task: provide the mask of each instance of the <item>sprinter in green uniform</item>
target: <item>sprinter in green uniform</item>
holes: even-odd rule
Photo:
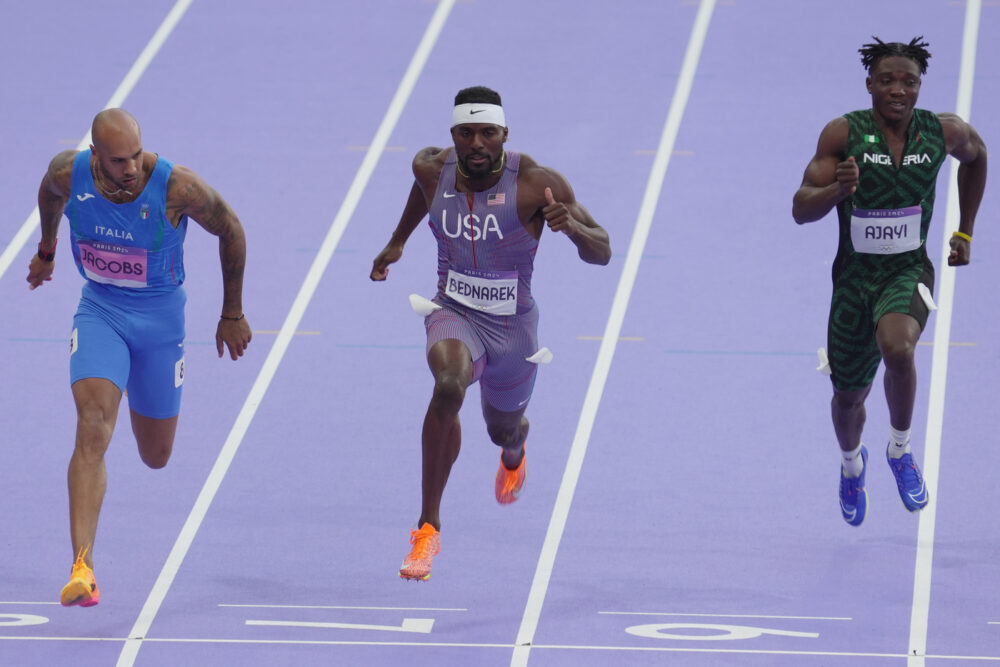
[[[885,361],[884,388],[891,419],[887,458],[905,508],[914,513],[926,506],[930,496],[909,447],[912,414],[916,390],[915,347],[933,304],[934,269],[926,251],[926,238],[933,211],[937,173],[947,154],[959,159],[958,179],[960,222],[950,241],[949,266],[968,265],[975,219],[985,186],[988,159],[984,142],[972,127],[953,113],[935,113],[915,108],[929,53],[920,36],[907,43],[884,42],[876,37],[860,49],[873,106],[833,119],[821,132],[817,147],[793,200],[793,217],[798,224],[819,220],[836,207],[839,223],[839,247],[833,266],[833,294],[828,327],[828,356],[833,386],[832,419],[842,455],[840,497],[842,516],[851,526],[863,523],[869,500],[864,486],[868,454],[860,440],[866,416],[864,404],[881,361]]]

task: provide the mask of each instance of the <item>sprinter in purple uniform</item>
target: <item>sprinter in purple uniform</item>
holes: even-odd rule
[[[427,214],[438,245],[438,290],[425,319],[428,363],[434,377],[434,388],[422,429],[422,508],[417,529],[411,531],[412,549],[398,572],[403,579],[429,580],[433,558],[440,550],[440,504],[446,482],[461,445],[459,414],[468,385],[480,381],[483,413],[490,439],[502,449],[495,487],[496,501],[506,505],[517,499],[526,477],[525,445],[529,424],[524,414],[532,393],[537,364],[527,359],[537,354],[538,310],[530,291],[534,256],[545,225],[566,235],[577,247],[580,258],[588,263],[606,265],[612,256],[607,233],[576,200],[569,182],[555,170],[539,165],[528,156],[503,149],[508,135],[499,94],[483,86],[460,90],[455,99],[451,131],[455,148],[428,147],[418,152],[413,161],[415,180],[400,220],[387,246],[374,258],[371,280],[385,281],[390,265],[401,258],[405,242]]]
[[[64,212],[70,222],[70,246],[79,271],[86,278],[71,335],[70,378],[77,415],[76,440],[68,471],[71,539],[75,557],[70,581],[61,592],[62,605],[96,606],[100,596],[93,573],[92,549],[107,481],[104,457],[114,430],[122,394],[127,389],[132,428],[142,461],[151,468],[162,468],[170,458],[177,424],[184,373],[184,287],[183,245],[188,216],[218,238],[224,284],[221,314],[215,337],[220,358],[226,345],[233,361],[242,356],[252,337],[242,309],[242,287],[245,258],[245,234],[239,219],[223,198],[192,171],[143,149],[138,121],[122,109],[106,109],[94,117],[90,150],[61,152],[52,160],[38,190],[41,238],[26,279],[33,290],[52,278],[58,229]]]

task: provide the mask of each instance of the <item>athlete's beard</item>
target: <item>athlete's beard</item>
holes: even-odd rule
[[[480,170],[476,170],[470,169],[466,161],[467,157],[458,159],[457,166],[459,173],[464,177],[468,178],[472,176],[479,178],[485,177],[489,174],[495,174],[500,172],[505,164],[505,159],[506,151],[502,151],[499,158],[492,160],[487,166]]]
[[[134,193],[122,187],[106,174],[99,161],[96,163],[95,175],[99,176],[99,178],[94,180],[98,181],[97,184],[104,194],[110,197],[125,194],[123,195],[134,196]],[[118,188],[114,191],[109,191],[103,186],[107,181]],[[135,181],[138,182],[138,177]]]

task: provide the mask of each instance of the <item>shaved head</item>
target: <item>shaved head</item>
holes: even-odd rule
[[[92,128],[92,138],[91,151],[97,163],[96,175],[101,182],[97,185],[107,194],[113,196],[123,192],[131,196],[134,188],[144,185],[146,175],[143,163],[143,152],[141,135],[138,123],[132,115],[120,108],[104,109],[94,117]]]
[[[111,108],[103,110],[96,115],[93,121],[91,134],[95,144],[105,143],[119,137],[126,137],[142,140],[138,122],[131,114],[121,108]]]

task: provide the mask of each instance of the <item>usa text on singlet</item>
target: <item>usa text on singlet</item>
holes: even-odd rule
[[[538,242],[521,221],[517,209],[517,184],[520,156],[517,152],[507,150],[500,180],[492,187],[482,192],[459,192],[457,188],[457,159],[453,150],[448,151],[429,212],[430,225],[437,241],[438,257],[438,297],[489,315],[508,316],[529,311],[535,304],[530,292],[533,262]]]

